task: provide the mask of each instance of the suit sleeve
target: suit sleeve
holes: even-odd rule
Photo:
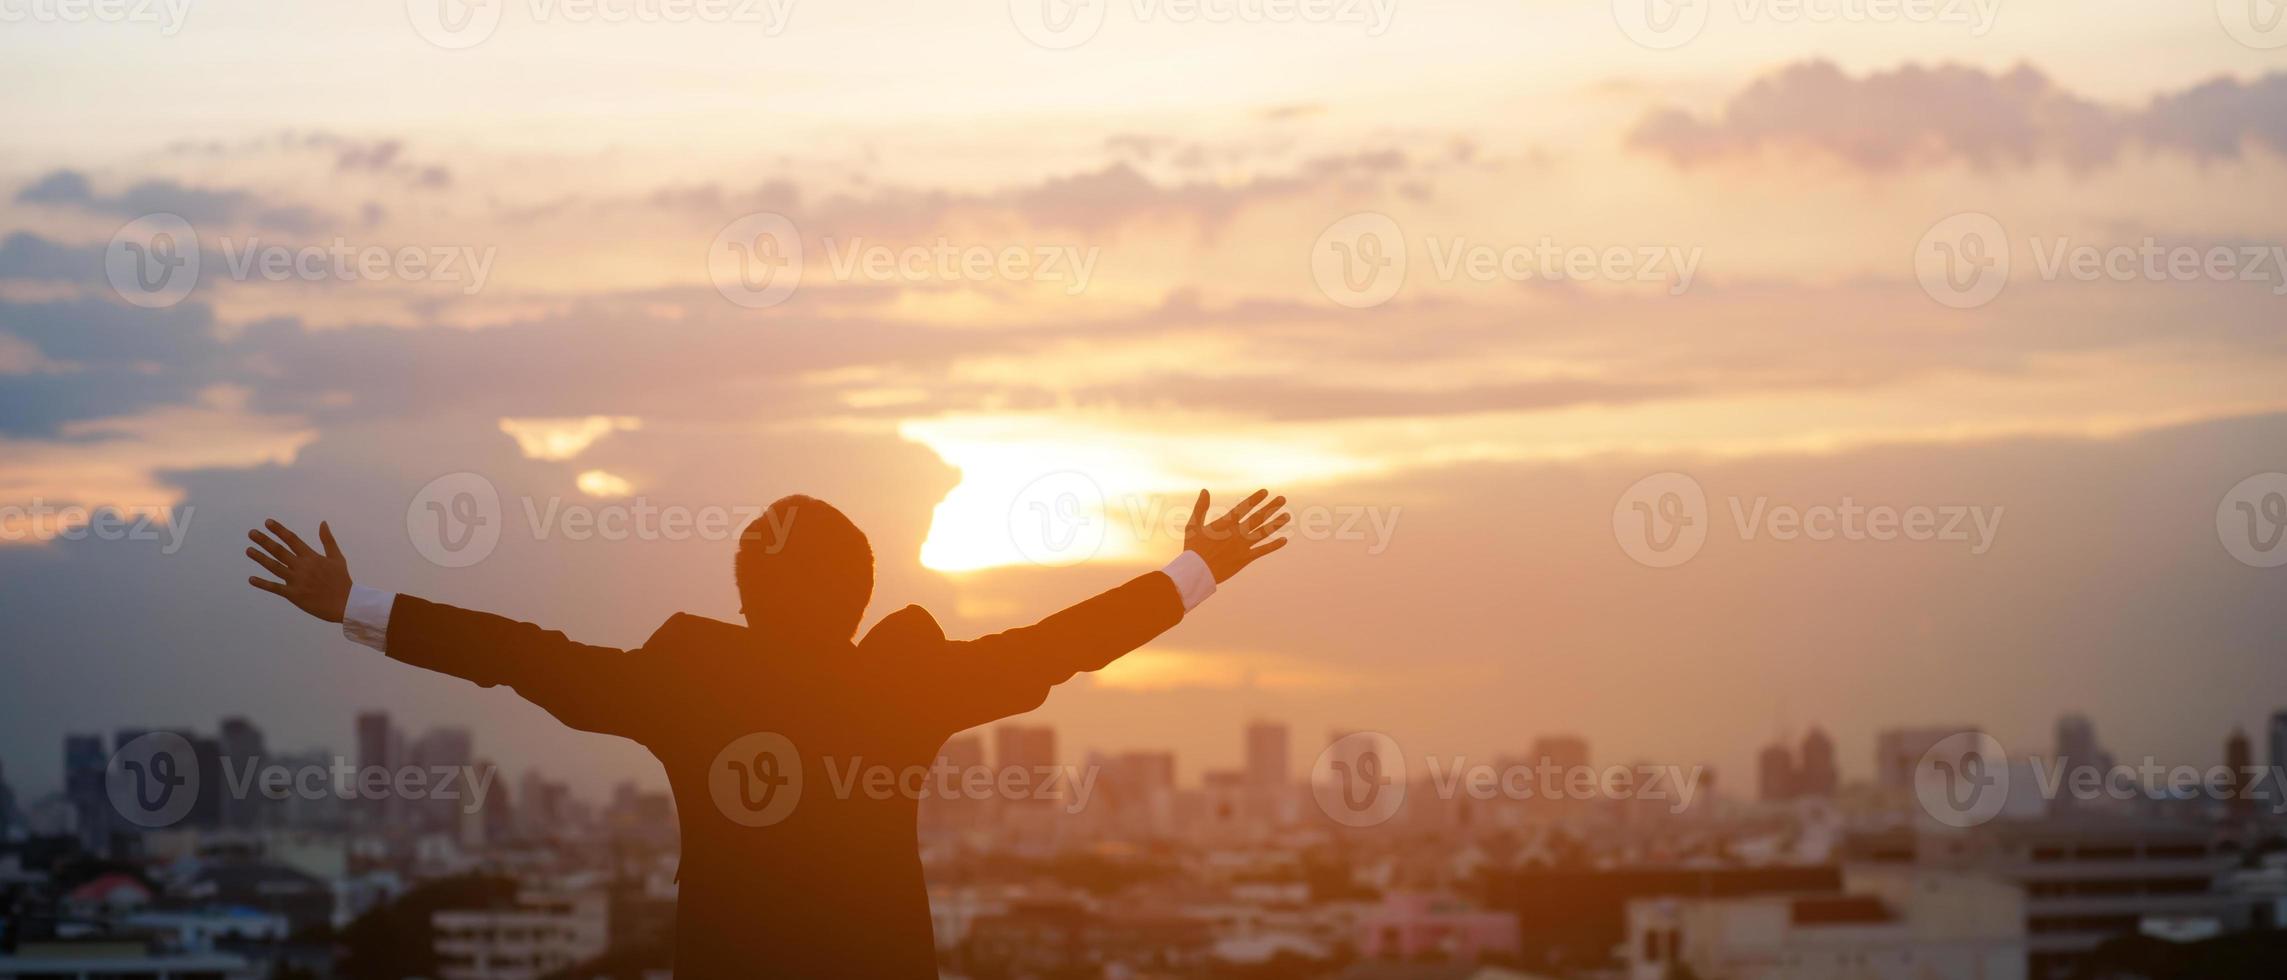
[[[399,594],[389,612],[385,652],[391,659],[462,678],[485,688],[504,684],[574,729],[637,738],[651,715],[646,692],[657,688],[639,653],[579,643],[558,632],[493,614],[458,608]]]
[[[937,709],[940,719],[956,731],[1034,709],[1045,701],[1050,688],[1080,672],[1097,670],[1161,634],[1181,621],[1186,607],[1175,582],[1163,572],[1151,572],[1052,615],[1038,623],[971,640],[952,643],[921,672],[928,682],[918,696]]]

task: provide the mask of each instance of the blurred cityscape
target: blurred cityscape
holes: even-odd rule
[[[2048,751],[1992,760],[2006,800],[1932,807],[1929,770],[1977,774],[1979,764],[1946,746],[1983,737],[1966,725],[1892,729],[1876,737],[1868,780],[1843,780],[1836,744],[1817,728],[1765,748],[1751,780],[1718,780],[1706,767],[1597,766],[1586,737],[1553,733],[1483,767],[1424,756],[1363,762],[1354,733],[1332,733],[1310,769],[1288,725],[1262,720],[1241,730],[1243,768],[1185,773],[1169,751],[1061,757],[1054,729],[1012,722],[953,738],[938,763],[951,769],[1069,773],[1042,793],[924,798],[919,822],[942,974],[950,977],[1509,978],[1958,978],[1962,979],[2287,976],[2287,851],[2281,841],[2287,710],[2271,718],[2262,766],[2246,733],[2225,733],[2224,765],[2192,772],[2115,761],[2085,716],[2061,718]],[[410,732],[377,711],[356,718],[353,753],[276,751],[252,719],[224,718],[215,730],[62,735],[64,785],[31,793],[0,782],[0,977],[648,978],[669,976],[679,819],[669,795],[624,783],[607,800],[582,799],[542,771],[500,776],[466,727]],[[133,754],[155,736],[181,740],[203,777],[156,821],[117,795],[182,779]],[[1360,819],[1344,778],[1390,772],[1362,788],[1403,800]],[[1612,773],[1674,775],[1664,787]]]

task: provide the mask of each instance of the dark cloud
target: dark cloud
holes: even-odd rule
[[[1826,155],[1872,173],[1959,161],[1980,170],[2052,162],[2080,171],[2112,164],[2127,147],[2139,145],[2207,159],[2237,157],[2249,142],[2287,151],[2287,74],[2272,74],[2247,84],[2225,77],[2179,93],[2158,96],[2146,109],[2105,105],[2067,91],[2030,65],[1995,74],[1965,65],[1909,66],[1854,78],[1830,62],[1797,63],[1755,81],[1731,98],[1715,116],[1706,119],[1674,108],[1653,111],[1639,121],[1627,138],[1630,147],[1664,155],[1680,167],[1769,150]]]
[[[74,281],[91,282],[100,278],[102,266],[101,246],[70,246],[48,240],[32,233],[18,231],[0,239],[0,280]]]
[[[69,207],[91,214],[130,219],[157,213],[173,213],[195,225],[227,225],[248,224],[301,235],[313,232],[327,220],[313,209],[300,205],[274,205],[247,191],[193,187],[163,179],[141,181],[114,195],[98,194],[86,176],[71,170],[56,170],[25,185],[14,198],[17,203]]]

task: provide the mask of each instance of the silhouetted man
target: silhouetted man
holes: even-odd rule
[[[840,791],[828,775],[881,765],[897,773],[933,764],[944,741],[955,732],[1039,707],[1051,687],[1082,671],[1094,671],[1164,632],[1238,570],[1282,546],[1283,500],[1259,491],[1210,524],[1203,490],[1185,530],[1185,551],[1166,566],[1026,627],[967,641],[949,641],[927,611],[906,605],[852,643],[873,587],[873,556],[865,535],[832,506],[802,495],[779,500],[744,532],[733,564],[746,627],[678,613],[632,652],[583,644],[532,624],[354,585],[328,525],[319,525],[322,552],[273,519],[246,553],[279,580],[248,579],[394,659],[490,686],[505,684],[573,728],[633,738],[661,760],[675,794],[684,847],[675,938],[677,972],[683,977],[936,977],[930,913],[916,842],[917,792]]]

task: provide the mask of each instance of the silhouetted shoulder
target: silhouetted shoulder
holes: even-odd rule
[[[895,652],[942,644],[946,639],[943,630],[931,614],[918,605],[909,605],[881,619],[859,644],[860,651],[867,653]]]
[[[688,652],[734,649],[751,644],[747,627],[684,613],[677,613],[659,627],[644,645],[644,650],[656,652]]]

